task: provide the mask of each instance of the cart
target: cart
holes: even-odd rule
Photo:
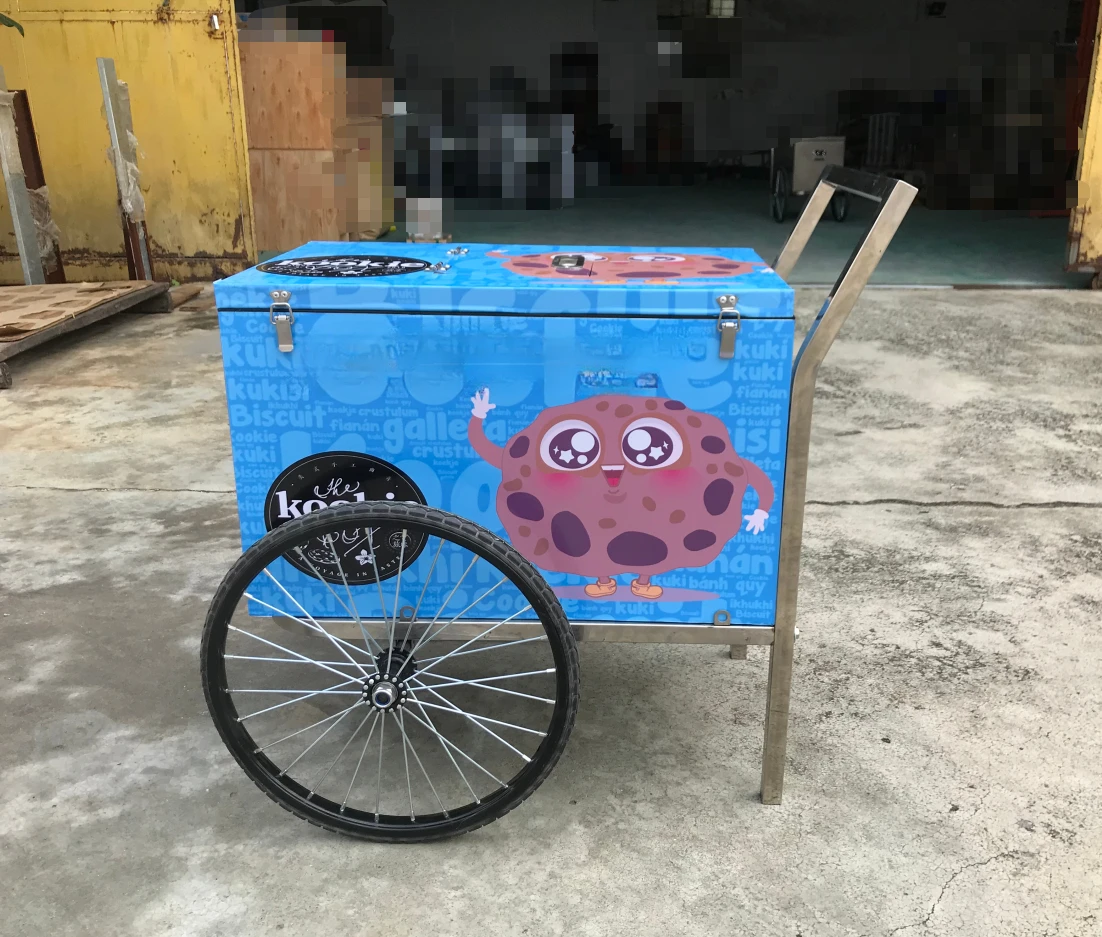
[[[828,166],[844,166],[845,137],[815,137],[795,139],[789,144],[770,148],[770,173],[771,213],[776,222],[783,223],[787,216],[791,196],[804,197],[815,188],[821,175]],[[848,214],[848,197],[846,192],[838,190],[830,202],[831,214],[835,221],[843,222]]]
[[[915,196],[909,184],[831,166],[826,170],[772,269],[748,249],[397,245],[313,243],[216,284],[243,553],[219,586],[206,619],[201,648],[202,681],[212,717],[229,751],[260,788],[292,813],[326,829],[385,843],[437,839],[484,826],[526,799],[556,765],[574,723],[579,694],[578,641],[726,644],[736,658],[751,644],[771,647],[760,799],[778,805],[782,793],[812,401],[817,369]],[[785,281],[828,203],[839,192],[876,201],[878,211],[794,357],[793,291]]]

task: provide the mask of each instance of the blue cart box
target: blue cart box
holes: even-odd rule
[[[283,522],[334,504],[369,499],[418,500],[470,519],[507,539],[542,572],[572,620],[768,626],[774,624],[793,337],[793,291],[755,252],[744,249],[346,243],[311,243],[216,284],[242,540],[246,547]],[[299,599],[313,614],[333,614],[332,595],[303,574]]]

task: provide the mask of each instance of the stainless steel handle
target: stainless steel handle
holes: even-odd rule
[[[901,180],[831,165],[826,168],[773,266],[782,279],[789,276],[834,194],[840,191],[877,202],[878,209],[869,227],[847,261],[827,299],[805,337],[797,356],[792,383],[793,407],[798,396],[812,393],[817,370],[904,218],[917,192],[916,188]]]
[[[847,262],[802,343],[793,372],[789,414],[774,641],[771,648],[761,791],[762,802],[773,805],[781,802],[796,617],[812,411],[817,370],[910,207],[918,190],[899,180],[831,165],[826,168],[773,267],[786,280],[833,196],[838,190],[879,203],[876,215]]]

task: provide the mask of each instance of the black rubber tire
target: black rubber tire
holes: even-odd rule
[[[775,171],[771,196],[771,213],[774,220],[778,223],[783,223],[787,214],[787,204],[790,189],[786,170],[782,168]]]
[[[838,192],[831,197],[830,208],[833,219],[837,222],[843,222],[848,215],[849,205],[849,201],[847,193],[843,192]]]
[[[464,518],[430,507],[409,503],[375,501],[331,508],[298,518],[266,534],[239,557],[215,592],[205,623],[200,651],[203,688],[209,710],[222,739],[246,774],[274,801],[298,817],[324,829],[365,840],[390,843],[438,840],[475,830],[503,816],[530,796],[553,769],[566,745],[577,714],[580,678],[576,642],[560,603],[540,573],[506,541]],[[227,687],[224,652],[228,624],[246,588],[264,568],[306,536],[314,536],[337,524],[352,526],[396,524],[419,528],[458,544],[496,565],[527,599],[543,624],[556,667],[556,703],[547,734],[529,763],[503,788],[471,809],[431,823],[382,825],[319,808],[320,797],[308,801],[296,781],[277,777],[278,768],[264,755],[255,753],[251,738],[239,721],[230,693],[213,691]]]

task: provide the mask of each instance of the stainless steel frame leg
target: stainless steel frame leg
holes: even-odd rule
[[[729,657],[733,660],[747,660],[747,646],[744,644],[729,645]]]
[[[832,166],[827,167],[775,263],[776,273],[787,279],[834,194],[840,190],[878,203],[878,210],[867,232],[854,250],[804,340],[796,358],[792,381],[778,579],[776,622],[770,656],[760,796],[764,804],[780,804],[782,799],[790,701],[804,511],[813,401],[818,368],[903,219],[918,190],[899,180]]]

